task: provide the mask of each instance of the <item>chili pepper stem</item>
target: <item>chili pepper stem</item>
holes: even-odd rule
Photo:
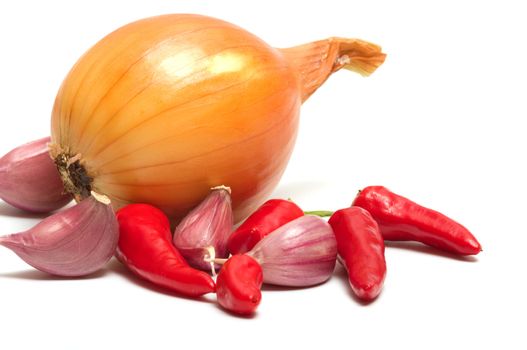
[[[323,210],[320,210],[316,211],[304,211],[304,214],[307,215],[312,215],[322,217],[330,217],[335,212],[331,211]]]
[[[216,258],[212,259],[207,257],[203,259],[205,260],[204,261],[208,262],[212,264],[217,264],[221,265],[225,264],[225,262],[229,259],[225,258]]]
[[[213,246],[209,246],[204,248],[207,253],[204,257],[204,261],[210,263],[212,276],[215,277],[216,277],[216,275],[215,266],[214,266],[216,258],[215,257],[215,249]]]

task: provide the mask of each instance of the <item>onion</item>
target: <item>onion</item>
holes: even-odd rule
[[[385,59],[380,47],[357,39],[331,38],[288,49],[276,49],[241,28],[223,21],[205,16],[175,14],[144,19],[124,26],[105,37],[82,56],[69,73],[58,92],[52,114],[52,153],[66,188],[78,200],[89,196],[91,190],[108,195],[116,208],[132,202],[150,203],[160,208],[173,218],[180,218],[203,199],[214,185],[221,183],[232,188],[235,220],[239,220],[257,207],[271,192],[281,177],[293,149],[297,132],[300,105],[335,71],[344,68],[366,75],[372,73]]]

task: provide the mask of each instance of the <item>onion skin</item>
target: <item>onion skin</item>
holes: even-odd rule
[[[17,147],[0,158],[0,198],[11,205],[20,209],[31,212],[42,213],[53,211],[64,206],[72,200],[72,195],[65,193],[64,187],[55,165],[49,154],[47,145],[50,141],[50,137],[45,137],[25,144]]]
[[[78,163],[86,172],[89,183],[74,181],[66,169],[60,169],[66,188],[79,200],[92,190],[108,195],[117,208],[129,203],[148,203],[159,207],[171,218],[180,218],[201,201],[215,184],[221,183],[232,188],[235,222],[246,216],[271,193],[284,171],[293,149],[297,133],[301,103],[334,71],[346,66],[345,61],[327,61],[339,56],[343,39],[327,39],[328,45],[307,45],[285,50],[276,49],[239,27],[217,19],[196,15],[173,14],[144,19],[127,25],[106,36],[79,59],[64,81],[57,96],[52,115],[52,156],[77,157]],[[370,74],[385,58],[378,46],[355,40],[352,46],[359,57],[373,57]]]

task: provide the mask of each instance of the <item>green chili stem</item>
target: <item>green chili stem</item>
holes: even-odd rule
[[[332,215],[333,215],[334,212],[332,211],[319,210],[317,211],[304,211],[304,214],[307,215],[313,215],[321,217],[328,217]]]

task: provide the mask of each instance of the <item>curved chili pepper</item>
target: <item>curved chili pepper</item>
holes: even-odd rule
[[[271,199],[266,202],[254,212],[230,235],[227,246],[230,254],[242,254],[249,251],[263,238],[281,226],[299,217],[304,215],[303,210],[290,200],[276,199]]]
[[[368,210],[379,225],[382,234],[385,240],[402,241],[418,241],[427,245],[450,252],[463,255],[476,255],[482,250],[480,244],[467,228],[446,216],[434,210],[426,208],[406,198],[391,192],[386,188],[381,186],[371,186],[363,189],[357,196],[352,205],[358,206]]]
[[[255,259],[246,255],[232,255],[225,263],[222,267],[217,277],[217,298],[220,305],[231,312],[243,315],[254,313],[261,300],[261,293],[260,289],[263,282],[263,275],[262,268]]]
[[[215,283],[208,274],[190,267],[179,252],[172,244],[172,240],[169,220],[162,211],[150,205],[144,204],[131,204],[122,208],[117,212],[120,234],[116,255],[121,262],[137,275],[155,284],[187,296],[195,297],[215,291]]]
[[[350,285],[355,294],[360,298],[367,301],[375,299],[381,291],[386,274],[386,264],[384,254],[384,241],[377,224],[370,214],[364,208],[352,207],[336,211],[327,222],[331,225],[337,241],[337,248],[339,256],[344,262],[348,275]]]

